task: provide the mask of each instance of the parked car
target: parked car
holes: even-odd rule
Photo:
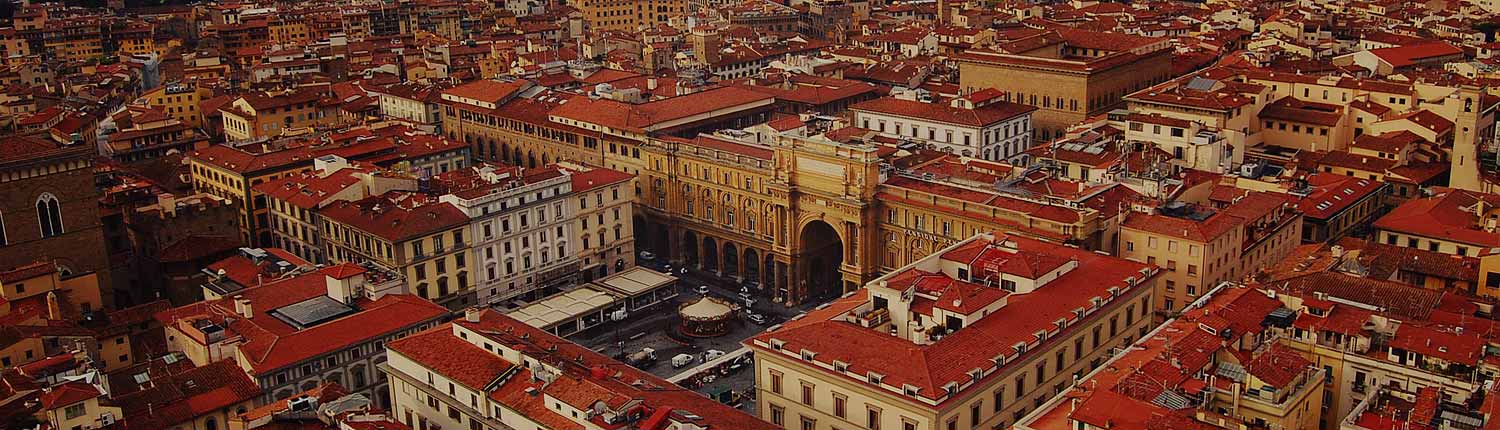
[[[724,356],[726,354],[723,350],[711,349],[706,351],[704,355],[704,362],[711,360]]]
[[[628,364],[639,368],[648,367],[656,360],[655,350],[652,348],[643,348],[642,350],[627,356],[624,361]]]
[[[692,363],[694,358],[694,356],[690,354],[679,354],[674,356],[672,360],[672,364],[674,368],[680,368]]]
[[[746,317],[747,320],[758,325],[764,325],[767,321],[766,317],[760,314],[756,313],[749,313]]]
[[[708,285],[700,285],[697,290],[698,294],[703,295],[708,295],[710,288]]]

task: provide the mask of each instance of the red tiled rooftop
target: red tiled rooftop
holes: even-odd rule
[[[931,344],[917,345],[908,340],[868,329],[842,319],[851,307],[865,302],[860,294],[838,300],[834,305],[810,312],[798,321],[758,335],[745,342],[763,353],[779,353],[763,347],[773,339],[784,343],[780,349],[784,351],[814,351],[819,362],[841,361],[849,364],[846,372],[831,373],[852,383],[869,384],[865,379],[847,376],[876,372],[884,375],[881,385],[901,386],[909,384],[918,388],[921,396],[937,399],[944,395],[942,386],[950,382],[968,383],[971,369],[994,367],[993,357],[1003,354],[1013,354],[1012,344],[1036,341],[1032,334],[1040,330],[1055,330],[1057,319],[1072,319],[1074,308],[1089,308],[1092,297],[1110,297],[1110,287],[1126,288],[1126,278],[1140,276],[1146,265],[1077,249],[1012,235],[1005,239],[1014,241],[1020,252],[1042,253],[1078,261],[1078,266],[1030,294],[1011,294],[1005,307],[977,320]]]
[[[1500,195],[1488,194],[1454,189],[1436,188],[1433,196],[1407,201],[1377,220],[1373,225],[1376,229],[1423,237],[1447,240],[1484,248],[1500,247],[1500,233],[1483,229],[1478,226],[1478,217],[1471,210],[1482,198],[1488,208],[1500,203]]]
[[[70,382],[52,388],[43,392],[40,399],[44,410],[52,410],[64,407],[99,397],[103,394],[95,386],[82,382]]]
[[[196,303],[158,313],[155,319],[167,326],[205,319],[220,325],[227,331],[245,337],[238,351],[251,372],[258,375],[268,373],[332,351],[439,318],[448,313],[445,309],[424,299],[408,295],[390,294],[373,301],[361,298],[356,300],[356,312],[300,330],[270,313],[282,307],[327,294],[326,276],[344,274],[349,269],[335,266],[237,291],[235,295],[250,301],[254,312],[251,318],[239,318],[233,297]]]
[[[931,103],[888,97],[858,103],[850,107],[851,110],[878,113],[974,127],[985,127],[1036,111],[1037,107],[1002,101],[993,101],[988,104],[970,109],[954,107],[947,101],[940,101]]]
[[[770,101],[772,96],[739,87],[719,87],[700,92],[634,105],[613,100],[577,98],[552,110],[550,116],[634,132],[647,132],[671,125],[676,122],[690,117]]]
[[[410,200],[424,198],[394,191],[381,196],[374,196],[354,202],[341,201],[327,206],[320,211],[320,215],[325,219],[337,222],[393,242],[398,242],[468,224],[468,216],[450,203],[428,202],[410,202]]]

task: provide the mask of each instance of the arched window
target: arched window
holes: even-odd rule
[[[64,232],[64,227],[61,219],[58,199],[50,193],[44,193],[36,200],[37,215],[42,237],[50,237],[59,235]]]
[[[206,430],[218,430],[217,420],[211,417],[205,420],[205,426]]]

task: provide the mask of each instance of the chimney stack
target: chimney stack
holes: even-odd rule
[[[162,214],[166,216],[176,216],[176,200],[174,195],[170,193],[161,193],[157,195],[158,205],[160,208]]]
[[[470,307],[465,309],[465,313],[464,318],[466,322],[474,323],[478,323],[480,320],[482,309],[476,306],[477,307]]]
[[[244,318],[250,319],[253,318],[253,309],[251,301],[239,295],[233,297],[235,305],[235,312]]]

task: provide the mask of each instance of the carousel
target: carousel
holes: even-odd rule
[[[720,336],[726,334],[730,328],[729,323],[734,311],[735,306],[729,301],[717,298],[704,296],[694,301],[682,304],[678,310],[681,321],[680,332],[686,336],[703,338]]]

